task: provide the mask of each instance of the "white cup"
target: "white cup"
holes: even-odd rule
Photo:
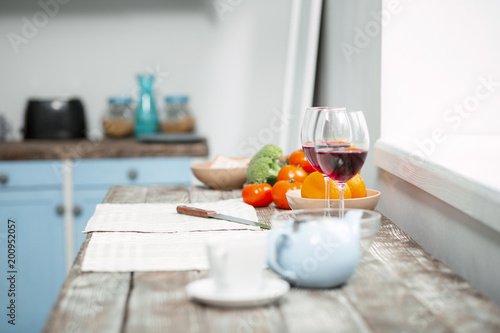
[[[216,237],[210,238],[207,242],[207,250],[210,267],[210,275],[213,280],[218,291],[222,293],[243,294],[247,294],[258,290],[262,281],[262,272],[265,266],[265,258],[267,237],[267,233],[261,232],[255,232],[255,235],[249,235],[233,237]]]

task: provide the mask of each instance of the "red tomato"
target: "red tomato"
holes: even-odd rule
[[[288,164],[298,166],[308,173],[311,173],[316,171],[307,159],[304,153],[301,149],[295,151],[290,155],[288,160]]]
[[[243,201],[248,204],[252,205],[254,207],[262,207],[267,206],[273,201],[272,196],[272,187],[266,183],[260,184],[249,184],[244,187],[242,193]]]
[[[288,181],[281,180],[275,183],[272,189],[272,197],[274,204],[280,208],[291,210],[291,209],[287,200],[286,195],[288,191],[301,189],[303,183],[299,182],[296,182],[292,180]]]
[[[293,180],[302,183],[305,179],[307,177],[307,173],[303,169],[293,165],[286,165],[282,167],[278,173],[277,177],[277,181],[286,180],[284,181]]]

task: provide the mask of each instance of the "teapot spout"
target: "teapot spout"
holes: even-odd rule
[[[359,234],[360,230],[360,226],[362,215],[363,217],[363,212],[360,210],[349,210],[346,214],[344,218],[344,219],[347,223],[352,229],[353,233],[358,234]]]

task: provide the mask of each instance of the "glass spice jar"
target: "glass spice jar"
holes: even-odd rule
[[[108,99],[108,108],[103,118],[103,127],[106,134],[111,137],[124,137],[131,136],[134,131],[134,113],[131,105],[132,99],[128,97],[113,97]]]
[[[161,124],[161,128],[162,132],[180,133],[185,132],[193,132],[195,124],[195,120],[190,111],[188,105],[189,97],[185,95],[170,95],[165,97],[166,105],[165,110],[166,116],[165,120]]]

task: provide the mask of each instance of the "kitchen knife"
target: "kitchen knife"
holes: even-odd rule
[[[236,217],[216,213],[215,211],[209,210],[205,210],[198,208],[190,207],[183,205],[179,205],[181,206],[177,206],[177,213],[205,218],[213,218],[230,221],[247,225],[257,226],[266,229],[271,229],[268,225]]]

